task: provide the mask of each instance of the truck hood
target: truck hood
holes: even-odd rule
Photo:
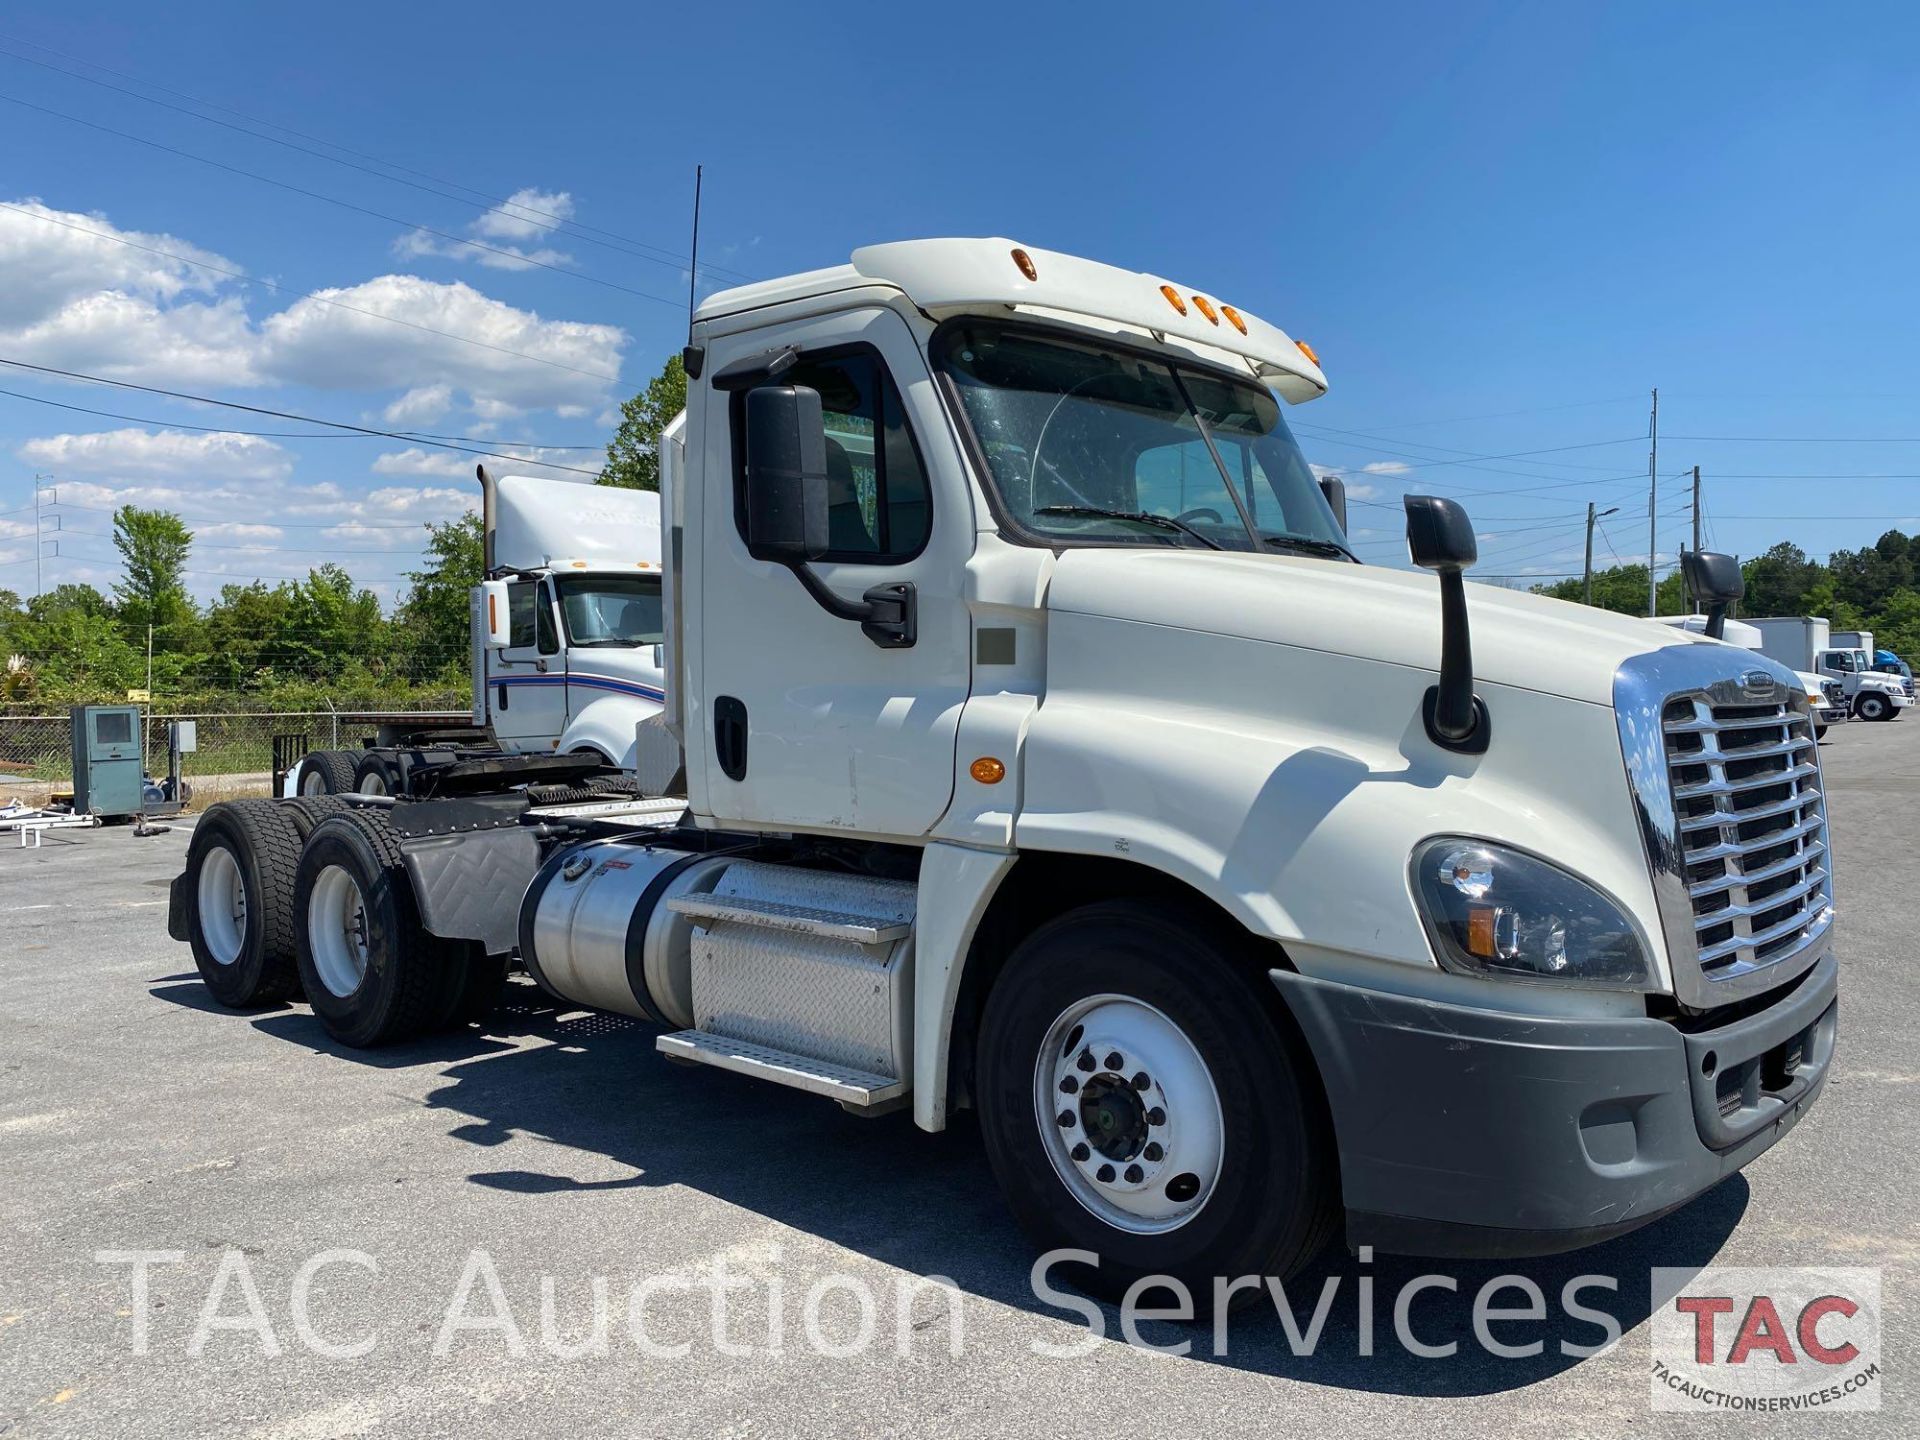
[[[1431,575],[1296,556],[1090,547],[1065,550],[1058,558],[1046,601],[1050,610],[1156,625],[1360,657],[1437,672],[1440,658],[1441,613],[1437,579]],[[1614,674],[1623,660],[1669,646],[1722,643],[1594,608],[1469,582],[1466,587],[1476,679],[1611,706]],[[1754,657],[1727,645],[1729,674]]]

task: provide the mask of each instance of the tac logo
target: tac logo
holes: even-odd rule
[[[1652,1274],[1650,1400],[1654,1410],[1767,1412],[1879,1410],[1881,1402],[1881,1338],[1880,1273],[1877,1269],[1802,1267],[1758,1268],[1710,1267],[1700,1271],[1657,1267]]]

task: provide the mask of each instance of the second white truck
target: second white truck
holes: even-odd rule
[[[1840,680],[1854,716],[1867,721],[1897,720],[1915,701],[1900,677],[1874,671],[1872,650],[1834,644],[1829,621],[1822,617],[1743,617],[1743,622],[1761,632],[1760,652],[1796,671],[1807,671]]]
[[[650,492],[515,475],[497,477],[480,467],[485,579],[471,593],[472,728],[412,735],[351,750],[310,752],[286,778],[286,794],[402,793],[432,768],[487,755],[582,755],[623,771],[634,768],[636,725],[659,712],[664,696],[660,497]],[[406,728],[398,716],[388,728]]]

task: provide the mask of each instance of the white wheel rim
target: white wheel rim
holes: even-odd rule
[[[232,965],[239,959],[246,931],[247,899],[243,875],[235,857],[224,844],[214,844],[205,854],[198,876],[196,898],[202,939],[211,958],[222,967]]]
[[[307,918],[308,939],[313,960],[321,982],[331,994],[341,998],[351,997],[363,982],[368,964],[366,905],[354,876],[340,866],[327,866],[316,879],[310,895]]]
[[[360,794],[383,796],[388,794],[388,789],[383,775],[377,771],[370,771],[361,778],[357,788]]]
[[[1127,996],[1106,994],[1085,998],[1063,1012],[1050,1028],[1038,1055],[1034,1083],[1035,1114],[1050,1161],[1069,1192],[1096,1217],[1119,1229],[1138,1234],[1163,1233],[1183,1226],[1205,1206],[1219,1178],[1224,1148],[1224,1125],[1217,1091],[1204,1060],[1184,1031],[1159,1009]]]
[[[302,776],[300,788],[301,794],[307,796],[320,796],[328,793],[325,777],[317,766],[308,766]]]

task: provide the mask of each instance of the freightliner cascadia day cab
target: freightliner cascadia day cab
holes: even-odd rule
[[[651,492],[516,475],[496,477],[480,468],[486,583],[471,592],[472,730],[459,737],[424,735],[419,744],[371,745],[358,751],[313,751],[286,776],[287,793],[315,795],[353,791],[380,795],[404,793],[429,768],[484,754],[584,754],[621,769],[633,768],[636,724],[659,713],[663,697],[660,500]],[[490,639],[484,608],[488,589],[501,618],[500,633]]]
[[[651,1020],[663,1053],[941,1129],[971,1108],[1008,1203],[1041,1244],[1093,1251],[1085,1283],[1293,1274],[1331,1237],[1410,1253],[1503,1255],[1565,1250],[1632,1229],[1696,1196],[1776,1143],[1816,1099],[1835,1048],[1837,973],[1826,809],[1804,685],[1763,656],[1642,620],[1462,582],[1474,533],[1453,502],[1408,497],[1409,555],[1430,574],[1360,565],[1282,413],[1327,389],[1314,353],[1266,321],[1189,285],[993,238],[869,246],[846,265],[719,293],[699,306],[687,354],[688,408],[663,439],[666,709],[641,727],[633,792],[621,797],[554,768],[447,766],[434,799],[245,802],[208,813],[169,912],[212,988],[234,1004],[296,985],[341,1042],[370,1045],[473,1010],[507,956],[563,1002]]]

